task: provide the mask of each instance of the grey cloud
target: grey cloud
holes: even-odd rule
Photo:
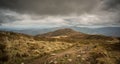
[[[29,13],[33,13],[37,14],[41,16],[48,15],[48,16],[57,15],[61,15],[60,18],[61,20],[61,17],[65,15],[68,16],[70,14],[78,14],[76,15],[80,16],[84,15],[85,12],[87,15],[82,17],[80,20],[77,16],[74,20],[74,18],[68,18],[68,20],[64,20],[62,19],[65,23],[67,22],[68,24],[73,25],[89,25],[87,24],[94,25],[103,25],[116,24],[120,24],[120,18],[119,20],[120,14],[120,0],[0,0],[0,7],[4,9],[1,13],[0,11],[0,24],[5,23],[7,23],[12,22],[10,23],[17,21],[15,20],[20,21],[15,23],[19,23],[18,24],[22,22],[24,23],[23,20],[25,20],[27,22],[26,20],[30,20],[32,22],[31,20],[41,20],[42,17],[34,18],[33,18],[34,16],[30,18],[29,17],[25,18],[24,13],[26,14],[26,11],[29,15]],[[98,17],[99,19],[100,20],[96,20],[93,16],[91,19],[91,15],[100,16],[102,17]],[[12,11],[8,12],[10,11],[5,11],[5,9],[8,9],[16,11],[16,13],[12,13]],[[11,14],[12,15],[7,15],[5,14],[6,12]],[[88,18],[88,20],[84,20],[84,18]],[[53,21],[53,19],[49,19],[51,20],[47,22]],[[76,19],[78,19],[79,22],[77,22],[76,23]],[[21,18],[19,18],[19,16],[24,16]],[[23,13],[19,15],[19,13],[21,13],[22,11]],[[90,14],[90,18],[89,16]],[[92,21],[89,21],[90,20]]]
[[[22,20],[18,18],[17,19],[18,13],[8,10],[6,10],[0,9],[0,25],[4,24],[2,23],[7,23],[16,21],[17,20]]]
[[[120,6],[120,0],[106,0],[105,3],[107,8],[117,8],[115,7]]]
[[[100,4],[101,6],[101,2],[105,3],[102,5],[102,9],[106,10],[115,8],[119,8],[118,7],[120,4],[120,0],[0,0],[0,7],[3,8],[7,8],[21,12],[27,12],[32,13],[30,12],[35,13],[42,15],[62,15],[69,14],[73,13],[80,14],[84,12],[90,12],[97,8]]]
[[[15,10],[20,11],[24,12],[22,11],[37,13],[37,14],[39,13],[41,15],[47,14],[54,15],[60,15],[58,14],[62,15],[66,14],[77,13],[79,14],[85,12],[91,11],[99,2],[99,0],[0,0],[0,6],[3,8],[9,8]]]

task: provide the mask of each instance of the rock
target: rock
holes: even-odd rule
[[[73,61],[71,60],[73,59],[68,59],[69,62]]]
[[[81,55],[77,55],[77,57],[81,57]]]
[[[59,62],[55,61],[54,60],[54,64],[57,64]]]
[[[53,63],[53,60],[52,60],[48,63]]]
[[[20,64],[25,64],[23,62]]]
[[[74,44],[69,44],[69,46],[72,46]]]
[[[85,58],[80,58],[83,60],[85,60]]]
[[[57,54],[53,53],[52,52],[51,56],[55,56]]]
[[[82,55],[83,54],[87,53],[85,51],[81,51]]]

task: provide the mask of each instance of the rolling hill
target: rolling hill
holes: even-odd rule
[[[73,27],[61,27],[51,28],[39,29],[35,28],[37,29],[20,29],[22,30],[14,29],[4,28],[0,28],[0,30],[7,31],[11,31],[15,32],[22,33],[30,35],[33,35],[42,34],[54,31],[60,29],[66,28],[70,28],[83,33],[90,34],[94,34],[92,35],[99,34],[109,36],[120,37],[120,32],[119,34],[120,30],[120,27],[107,27],[95,28],[81,27],[77,27],[71,26]]]
[[[0,31],[0,64],[5,64],[3,63],[8,64],[20,64],[20,62],[24,62],[23,61],[35,58],[39,56],[44,56],[42,55],[50,53],[54,51],[61,50],[61,49],[63,50],[71,46],[72,46],[72,44],[64,42],[57,42],[41,41],[36,41],[34,38],[34,36],[27,35],[19,33],[11,32],[4,31]]]
[[[78,41],[82,39],[90,40],[94,39],[93,40],[97,39],[98,40],[114,40],[115,38],[114,37],[110,37],[102,35],[96,35],[98,34],[94,35],[87,34],[77,31],[76,31],[72,29],[68,28],[63,28],[65,29],[61,29],[54,31],[43,34],[40,34],[35,36],[36,38],[34,39],[40,40],[38,39],[47,40],[54,40],[67,41]]]
[[[61,29],[51,32],[50,32],[43,34],[37,35],[39,38],[39,36],[42,37],[40,36],[45,37],[49,37],[62,36],[67,36],[78,35],[79,34],[84,35],[84,33],[81,33],[73,30],[69,28],[63,28],[65,29]]]
[[[120,42],[120,38],[114,37],[110,37],[102,35],[93,35],[87,34],[80,32],[74,30],[69,28],[64,28],[66,29],[61,29],[50,32],[43,34],[39,34],[35,36],[26,35],[26,34],[12,32],[4,31],[0,31],[0,64],[46,64],[80,64],[78,63],[85,64],[119,64],[120,60],[120,48],[119,50]]]

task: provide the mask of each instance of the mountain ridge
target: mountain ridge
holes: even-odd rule
[[[57,28],[53,28],[39,29],[26,29],[20,30],[10,29],[4,28],[0,28],[0,30],[7,31],[11,31],[19,33],[22,33],[35,36],[35,35],[42,34],[54,31],[59,29],[70,28],[75,30],[79,32],[81,32],[87,34],[94,34],[92,35],[99,34],[108,36],[119,37],[120,37],[120,32],[119,34],[120,30],[120,27],[107,27],[95,28],[81,27],[55,27]]]
[[[50,32],[43,34],[37,35],[35,35],[39,37],[40,36],[47,37],[60,36],[69,36],[67,35],[71,36],[69,35],[81,34],[85,34],[80,32],[74,31],[73,29],[67,28],[63,28],[65,29],[60,29]]]

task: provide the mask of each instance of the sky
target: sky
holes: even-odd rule
[[[24,28],[46,28],[59,27],[68,26],[85,27],[116,27],[120,26],[120,0],[0,0],[0,27],[5,28]]]

